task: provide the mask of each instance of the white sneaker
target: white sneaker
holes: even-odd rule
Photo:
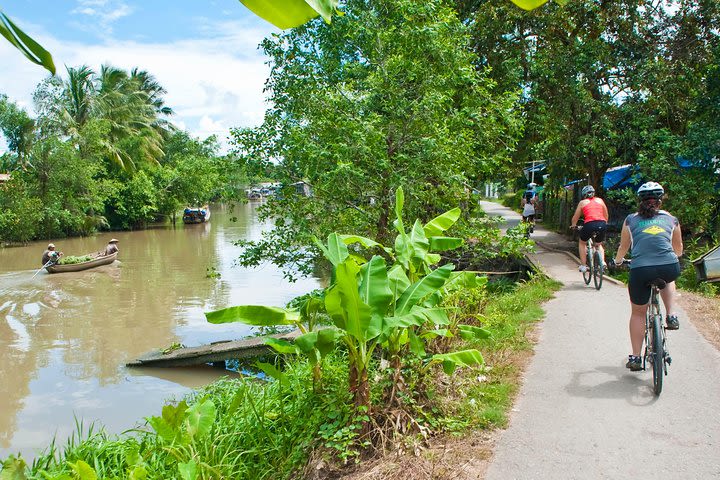
[[[585,265],[580,265],[578,269],[579,271],[583,273],[587,272],[587,266]]]

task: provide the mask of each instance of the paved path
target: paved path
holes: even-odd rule
[[[669,332],[669,345],[673,360],[660,398],[653,396],[651,374],[647,372],[631,373],[624,366],[630,347],[627,323],[630,310],[625,288],[606,281],[600,291],[584,285],[575,261],[564,253],[539,249],[533,258],[552,276],[565,285],[545,307],[546,317],[541,325],[535,354],[529,366],[507,429],[498,442],[486,479],[618,479],[647,477],[657,479],[720,479],[720,353],[711,346],[686,319],[684,312],[680,312],[681,330]],[[519,221],[520,215],[498,204],[483,202],[482,207],[491,215],[503,215],[511,225]],[[565,242],[562,237],[538,226],[533,237],[547,245]]]

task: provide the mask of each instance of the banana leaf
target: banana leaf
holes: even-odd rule
[[[332,15],[337,9],[338,4],[338,0],[241,0],[239,1],[255,14],[281,29],[293,28],[299,26],[320,15],[323,17],[326,22],[330,23]]]
[[[460,208],[454,208],[436,217],[432,220],[426,223],[423,227],[426,236],[429,238],[440,235],[456,223],[460,216],[461,212]]]
[[[293,325],[297,323],[300,319],[298,312],[292,311],[277,307],[254,305],[246,305],[242,306],[236,306],[205,313],[206,318],[209,323],[216,324],[230,323],[239,322],[254,326]]]
[[[472,367],[485,364],[481,353],[475,349],[466,350],[442,354],[434,354],[431,360],[433,362],[441,362],[443,365],[443,369],[448,376],[453,373],[457,367]]]
[[[32,62],[43,67],[55,76],[56,70],[51,54],[14,24],[5,14],[0,11],[0,35],[4,36],[9,42]]]

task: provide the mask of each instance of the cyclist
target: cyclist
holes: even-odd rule
[[[615,264],[620,264],[630,248],[632,259],[628,284],[628,288],[631,305],[631,313],[629,325],[632,353],[629,357],[626,367],[633,371],[642,370],[642,363],[640,355],[645,331],[645,317],[651,293],[649,282],[660,277],[668,283],[660,293],[667,312],[666,325],[667,330],[676,330],[680,327],[674,305],[675,284],[674,280],[680,276],[680,267],[678,258],[683,254],[683,244],[678,219],[666,211],[660,209],[664,193],[663,186],[654,182],[646,182],[638,190],[639,206],[636,213],[628,215],[623,225],[620,244],[615,259]]]
[[[531,234],[534,230],[534,222],[536,211],[537,194],[535,190],[536,184],[534,183],[529,183],[526,190],[523,194],[521,205],[523,208],[522,216],[523,218],[523,222],[528,222],[529,226],[528,230]]]
[[[594,234],[596,235],[594,241],[596,244],[603,262],[604,262],[604,252],[603,243],[605,238],[607,223],[609,216],[607,207],[603,200],[595,196],[595,188],[591,185],[587,185],[582,188],[581,193],[582,199],[579,203],[571,220],[572,223],[571,228],[576,228],[581,214],[584,219],[583,227],[580,231],[578,244],[580,261],[579,271],[583,272],[587,271],[586,261],[588,252],[586,242]]]

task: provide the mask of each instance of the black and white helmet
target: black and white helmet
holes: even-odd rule
[[[664,194],[664,190],[662,186],[655,182],[647,182],[640,186],[637,192],[638,197],[642,200],[651,199],[651,198],[658,199],[662,199]]]
[[[587,185],[582,188],[581,193],[582,198],[588,198],[594,196],[595,192],[595,188],[591,185]]]

